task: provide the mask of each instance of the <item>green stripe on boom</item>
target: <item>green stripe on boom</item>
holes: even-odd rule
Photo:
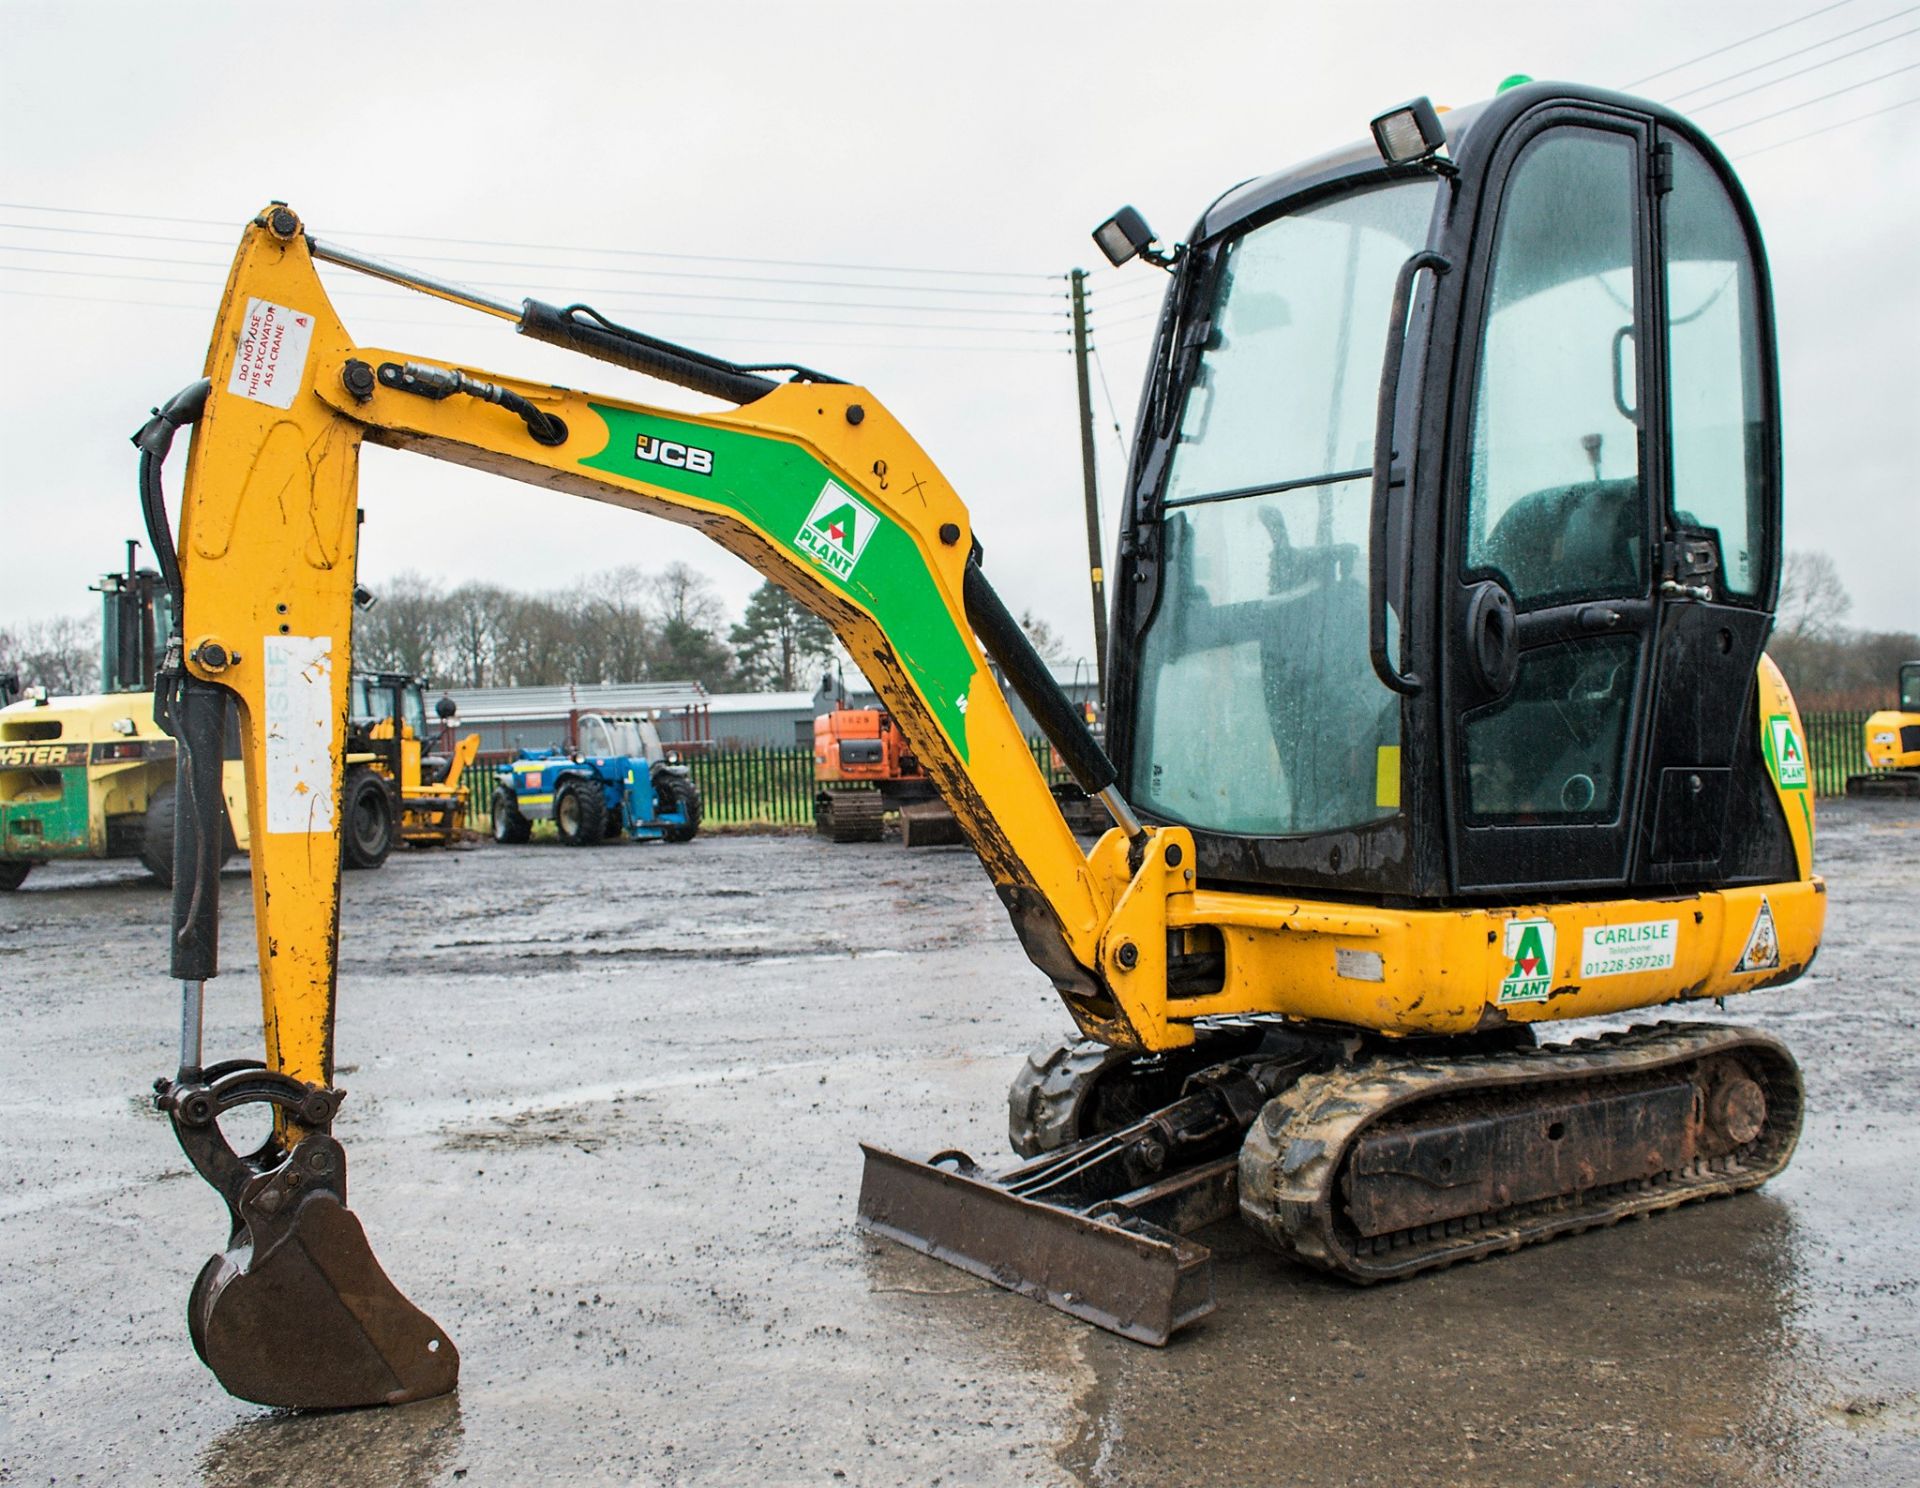
[[[901,527],[884,517],[847,577],[842,579],[799,546],[796,539],[833,472],[799,446],[774,437],[687,423],[595,403],[590,406],[607,422],[611,435],[606,449],[579,462],[584,466],[718,503],[752,522],[872,615],[895,644],[895,652],[963,762],[968,758],[964,701],[975,671],[966,642],[953,625],[948,606],[917,544]],[[706,475],[639,458],[634,453],[641,435],[712,451],[713,471]]]

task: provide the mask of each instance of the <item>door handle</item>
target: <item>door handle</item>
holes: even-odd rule
[[[1372,477],[1369,566],[1369,646],[1371,665],[1382,684],[1404,697],[1419,693],[1425,684],[1417,674],[1402,673],[1388,655],[1386,630],[1387,544],[1393,446],[1393,426],[1406,340],[1406,327],[1414,281],[1421,270],[1431,270],[1437,277],[1450,271],[1450,261],[1437,253],[1422,250],[1405,260],[1396,278],[1378,396]]]

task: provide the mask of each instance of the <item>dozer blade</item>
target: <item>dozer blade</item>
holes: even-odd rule
[[[341,1144],[324,1130],[311,1130],[285,1155],[273,1143],[243,1158],[226,1143],[216,1117],[240,1104],[267,1101],[317,1126],[329,1121],[339,1093],[308,1087],[255,1066],[237,1065],[210,1072],[204,1083],[162,1084],[160,1099],[188,1156],[227,1202],[233,1223],[227,1249],[206,1261],[189,1295],[188,1326],[195,1349],[230,1394],[267,1406],[333,1408],[402,1403],[448,1393],[458,1384],[459,1352],[437,1324],[402,1295],[377,1262],[358,1218],[345,1205],[346,1160]]]
[[[1175,1332],[1207,1315],[1215,1308],[1209,1249],[1117,1207],[1109,1218],[1023,1197],[955,1152],[922,1163],[862,1143],[866,1159],[859,1204],[862,1227],[981,1278],[1133,1340],[1157,1346],[1166,1344]],[[1227,1174],[1226,1208],[1231,1206],[1231,1173]]]

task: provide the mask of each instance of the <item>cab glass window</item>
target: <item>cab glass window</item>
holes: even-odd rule
[[[1365,191],[1274,220],[1231,241],[1222,251],[1211,308],[1211,333],[1186,396],[1165,495],[1166,502],[1370,467],[1386,314],[1395,275],[1407,256],[1425,241],[1436,185],[1423,181]]]
[[[1399,802],[1399,701],[1373,675],[1368,648],[1367,583],[1373,426],[1394,281],[1401,264],[1426,241],[1436,186],[1422,179],[1364,190],[1255,227],[1225,248],[1211,303],[1211,334],[1184,400],[1163,505],[1161,589],[1142,644],[1132,769],[1133,799],[1155,814],[1207,830],[1248,835],[1296,835],[1354,827],[1394,815]]]
[[[1507,696],[1467,717],[1466,739],[1471,820],[1612,822],[1619,814],[1624,800],[1623,767],[1640,644],[1636,637],[1581,638],[1530,649],[1522,654],[1516,684]]]
[[[1468,497],[1466,569],[1503,579],[1521,610],[1593,596],[1643,594],[1648,583],[1638,415],[1635,144],[1628,135],[1563,127],[1541,136],[1522,151],[1504,189],[1475,395]]]
[[[1673,149],[1673,189],[1664,197],[1673,514],[1680,526],[1714,529],[1719,535],[1723,587],[1731,594],[1750,597],[1758,592],[1766,515],[1764,410],[1755,271],[1747,235],[1724,185],[1696,148],[1676,139]]]

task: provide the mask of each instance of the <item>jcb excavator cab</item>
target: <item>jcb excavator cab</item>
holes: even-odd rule
[[[1686,121],[1646,101],[1540,83],[1416,124],[1418,104],[1384,117],[1374,139],[1231,191],[1206,211],[1174,265],[1136,438],[1115,600],[1110,748],[1130,800],[1144,818],[1192,829],[1202,881],[1429,902],[1769,881],[1795,875],[1795,841],[1762,752],[1757,671],[1779,571],[1780,448],[1770,296],[1764,255],[1748,202],[1720,154]]]

